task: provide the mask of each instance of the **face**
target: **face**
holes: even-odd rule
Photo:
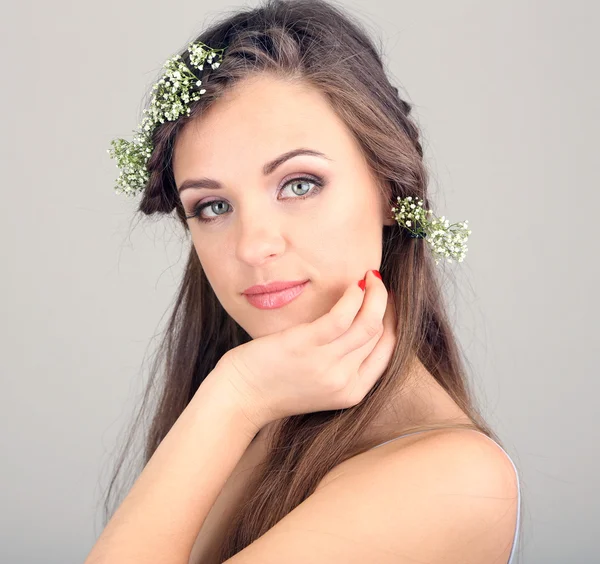
[[[357,284],[369,269],[380,269],[383,225],[390,225],[389,212],[356,141],[320,92],[305,86],[262,77],[249,79],[237,85],[198,119],[187,124],[179,134],[174,147],[173,171],[182,204],[188,217],[188,224],[195,249],[208,280],[224,309],[254,339],[298,324],[313,321],[329,311],[350,284]],[[254,284],[291,280],[309,280],[301,294],[281,307],[263,310],[251,304],[242,292]],[[324,154],[294,156],[265,172],[263,166],[283,154],[301,148]],[[187,180],[210,179],[221,188],[199,187],[183,188]]]

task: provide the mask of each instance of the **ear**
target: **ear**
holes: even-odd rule
[[[383,225],[386,226],[391,226],[397,223],[395,219],[392,217],[391,216],[388,220],[387,216],[384,220]],[[392,213],[390,212],[389,212],[390,214]]]
[[[389,226],[393,225],[397,223],[391,209],[393,205],[391,201],[387,201],[385,197],[381,197],[381,211],[383,219],[383,226]],[[387,188],[390,194],[393,194],[392,188],[388,184]]]
[[[383,226],[390,226],[396,224],[397,222],[391,210],[392,204],[384,201],[382,204],[382,208],[381,211],[383,219]]]

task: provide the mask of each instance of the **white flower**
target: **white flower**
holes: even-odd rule
[[[471,231],[468,227],[468,221],[452,224],[444,216],[430,220],[427,216],[433,214],[432,210],[423,209],[423,201],[416,197],[417,206],[411,203],[413,197],[409,196],[403,199],[398,196],[396,199],[401,208],[393,207],[392,211],[398,224],[407,228],[412,234],[424,237],[428,242],[435,256],[436,265],[445,258],[451,263],[455,260],[459,263],[463,261],[468,249],[466,244]],[[405,205],[410,205],[411,211],[407,213]],[[412,218],[416,221],[413,230]]]
[[[190,103],[199,100],[200,95],[205,93],[207,89],[195,90],[202,82],[183,61],[181,55],[176,55],[163,63],[164,75],[152,86],[153,96],[149,107],[143,110],[144,117],[134,134],[133,143],[122,139],[111,140],[111,148],[107,151],[110,157],[116,159],[120,172],[115,189],[117,193],[133,195],[143,190],[149,179],[147,164],[153,150],[151,138],[153,129],[166,121],[174,121],[183,115],[190,115]],[[191,65],[202,71],[207,56],[212,63],[213,58],[221,59],[224,49],[213,49],[200,42],[192,42],[187,46]],[[213,70],[219,66],[218,62],[212,65]]]

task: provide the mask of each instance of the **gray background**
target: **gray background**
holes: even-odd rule
[[[597,243],[599,118],[598,3],[590,1],[364,1],[343,3],[382,40],[390,78],[412,104],[422,129],[432,179],[430,189],[440,211],[453,221],[469,220],[472,231],[466,262],[447,267],[455,320],[484,414],[503,440],[520,471],[523,493],[522,561],[530,563],[599,563],[595,528],[600,520],[598,394],[598,288]],[[106,152],[113,137],[130,138],[139,121],[143,99],[167,58],[179,50],[223,10],[232,10],[244,4],[136,1],[72,2],[2,2],[2,209],[0,248],[2,255],[0,348],[2,440],[0,534],[1,563],[82,563],[100,533],[100,494],[106,484],[118,439],[140,398],[150,354],[171,303],[184,263],[186,240],[172,221],[132,223],[135,202],[113,192],[117,168]]]

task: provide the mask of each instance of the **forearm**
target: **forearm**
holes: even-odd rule
[[[249,423],[219,377],[221,368],[217,366],[210,374],[159,446],[100,536],[84,564],[111,564],[118,562],[153,564],[187,564],[195,540],[210,509],[257,431]]]

